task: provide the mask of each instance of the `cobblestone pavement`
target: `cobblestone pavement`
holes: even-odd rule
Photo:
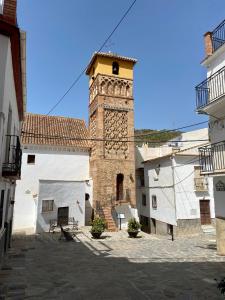
[[[92,299],[96,300],[117,299],[180,299],[195,300],[202,299],[206,300],[223,299],[216,287],[215,278],[219,279],[225,276],[225,257],[216,256],[215,236],[200,236],[178,239],[173,242],[167,237],[162,237],[141,233],[140,238],[134,239],[127,238],[127,233],[123,231],[115,233],[104,233],[102,240],[93,240],[90,235],[88,227],[77,233],[73,243],[59,240],[59,234],[44,234],[33,236],[14,236],[13,247],[10,251],[4,266],[0,273],[0,299]]]

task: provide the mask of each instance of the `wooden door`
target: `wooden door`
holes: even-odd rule
[[[209,200],[200,200],[200,210],[201,224],[204,225],[211,224],[210,207],[210,205]]]
[[[58,226],[61,225],[68,225],[69,211],[69,207],[59,207],[58,210],[58,216],[57,220]]]

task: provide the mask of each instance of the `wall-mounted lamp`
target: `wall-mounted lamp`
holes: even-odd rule
[[[80,203],[77,199],[76,203],[79,205]]]

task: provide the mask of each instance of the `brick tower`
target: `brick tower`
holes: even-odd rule
[[[102,211],[103,215],[108,223],[108,225],[113,231],[113,220],[109,219],[114,215],[116,208],[126,205],[133,208],[136,208],[135,181],[135,152],[133,139],[134,135],[134,110],[133,87],[133,68],[136,62],[136,59],[116,55],[111,53],[95,53],[92,58],[87,68],[86,74],[89,75],[89,128],[91,138],[95,139],[92,143],[92,147],[90,159],[90,174],[93,180],[93,205],[96,212]]]

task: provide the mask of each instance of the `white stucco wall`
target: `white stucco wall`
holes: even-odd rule
[[[15,88],[12,62],[11,47],[10,39],[6,36],[0,35],[0,147],[1,151],[0,162],[0,170],[2,170],[2,164],[5,157],[5,153],[6,147],[5,143],[6,141],[6,134],[12,134],[19,135],[20,125],[17,105]],[[12,117],[11,128],[9,132],[7,132],[8,118],[9,108],[12,112]]]
[[[67,182],[65,181],[81,182],[86,184],[90,194],[90,203],[92,206],[92,183],[89,177],[89,153],[76,151],[74,152],[62,151],[58,149],[38,147],[29,147],[33,149],[23,149],[22,164],[21,181],[17,182],[15,201],[14,226],[14,231],[19,231],[23,230],[29,233],[35,232],[35,228],[37,212],[37,207],[39,200],[39,181],[49,180],[62,181]],[[28,154],[35,154],[35,164],[27,164],[27,158]]]
[[[210,200],[210,208],[211,218],[215,218],[214,198],[213,193],[213,177],[207,177],[208,187],[208,191],[204,192],[196,192],[194,186],[194,180],[195,176],[194,171],[194,166],[197,165],[196,162],[191,163],[189,162],[199,159],[195,156],[177,156],[175,159],[175,165],[174,169],[175,179],[176,204],[177,215],[177,219],[193,219],[200,218],[200,209],[199,200]],[[185,163],[188,162],[188,164]]]
[[[12,134],[19,135],[20,124],[18,114],[18,109],[17,105],[15,87],[13,71],[11,49],[11,45],[9,37],[0,34],[0,155],[0,193],[2,189],[5,191],[3,211],[3,225],[0,229],[0,244],[4,229],[4,223],[8,222],[12,219],[13,213],[13,204],[14,196],[15,184],[11,182],[7,179],[2,177],[2,165],[5,159],[6,147],[6,134]],[[11,125],[8,129],[8,120],[9,108],[12,112]]]
[[[172,167],[172,163],[170,159],[165,158],[161,158],[152,162],[145,163],[145,174],[146,192],[149,211],[149,215],[148,216],[157,220],[170,224],[176,225],[175,207],[174,198],[173,186]],[[152,196],[155,195],[157,199],[157,209],[152,209]],[[158,176],[154,170],[160,166],[160,170]]]
[[[58,212],[58,208],[63,207],[69,207],[69,217],[74,217],[75,220],[78,221],[79,226],[84,226],[85,208],[85,201],[86,183],[84,182],[63,181],[47,180],[40,180],[39,188],[39,192],[37,212],[37,225],[36,230],[37,232],[48,231],[51,218],[52,219],[57,219]],[[42,200],[54,200],[54,210],[51,212],[42,212]]]
[[[194,186],[194,166],[198,165],[196,161],[198,157],[196,156],[186,155],[184,156],[175,156],[172,161],[170,157],[163,158],[145,163],[145,181],[146,187],[145,187],[147,198],[147,205],[141,208],[141,199],[138,201],[139,203],[138,209],[140,214],[169,224],[177,225],[177,219],[200,219],[200,207],[199,200],[210,200],[210,208],[211,218],[215,218],[215,213],[213,191],[213,181],[212,177],[208,177],[208,191],[204,192],[196,192]],[[152,209],[152,195],[157,196],[157,209]],[[159,176],[156,175],[155,169],[160,166]]]

